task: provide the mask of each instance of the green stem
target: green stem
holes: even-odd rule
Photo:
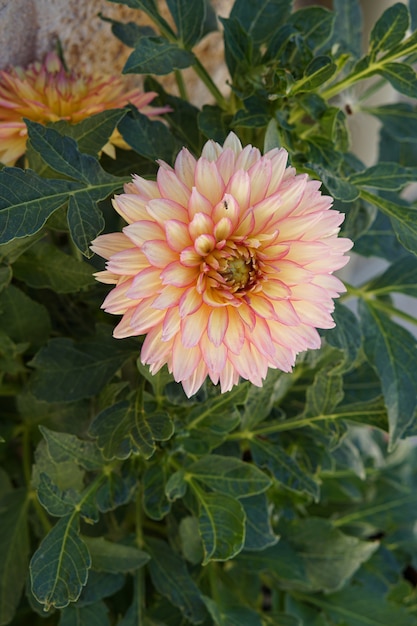
[[[358,297],[366,301],[367,300],[372,302],[372,306],[386,313],[391,316],[392,315],[404,320],[405,321],[414,325],[417,325],[417,318],[389,304],[374,297],[379,291],[365,291],[366,283],[359,287],[355,287],[343,281],[347,289],[347,293],[341,297],[341,300],[351,297]]]
[[[417,319],[411,315],[390,305],[387,303],[380,301],[382,300],[372,299],[372,306],[386,313],[400,318],[401,319],[414,325],[417,325]]]
[[[195,63],[192,67],[209,91],[212,94],[220,108],[226,111],[228,110],[229,106],[227,101],[213,81],[205,68],[197,58]]]
[[[251,431],[240,431],[229,434],[226,440],[240,440],[244,439],[249,440],[259,436],[263,436],[300,428],[311,425],[313,423],[321,421],[335,420],[344,415],[332,414],[324,415],[320,414],[312,417],[300,417],[292,418],[279,422],[275,422],[261,428]]]
[[[35,490],[30,490],[28,493],[29,499],[33,506],[36,512],[38,518],[44,530],[45,534],[48,534],[52,528],[52,525],[49,520],[44,510],[37,497]]]
[[[405,56],[405,54],[409,55],[417,50],[417,43],[413,43],[411,47],[407,50],[407,42],[414,36],[413,35],[392,51],[390,51],[377,61],[371,62],[368,67],[359,72],[353,72],[337,83],[331,86],[320,94],[324,99],[329,99],[333,97],[358,82],[374,75],[380,70],[384,68],[384,65]]]
[[[175,70],[175,75],[176,81],[178,88],[180,97],[184,100],[188,101],[188,96],[184,80],[181,71],[177,70]]]

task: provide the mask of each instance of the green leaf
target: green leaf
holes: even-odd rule
[[[38,498],[42,505],[48,512],[50,515],[58,517],[63,517],[73,513],[80,500],[80,495],[72,489],[70,489],[63,491],[56,486],[48,475],[41,473],[40,476],[40,482],[37,491]]]
[[[18,489],[5,494],[0,501],[0,559],[1,563],[0,584],[0,622],[2,626],[9,623],[13,618],[19,602],[27,573],[29,554],[29,545],[28,522],[27,518],[29,501],[25,489]]]
[[[87,606],[95,603],[105,598],[113,595],[122,589],[126,581],[126,579],[123,573],[96,572],[92,569],[89,573],[88,582],[84,588],[80,597],[77,602],[77,607]]]
[[[155,0],[109,0],[110,2],[114,2],[119,4],[123,4],[133,9],[137,9],[145,12],[151,19],[155,23],[164,28],[165,32],[166,32],[174,36],[174,34],[172,30],[168,24],[160,15],[157,4],[156,5]]]
[[[253,41],[256,46],[268,41],[280,26],[285,22],[289,15],[291,10],[291,0],[235,0],[229,17],[237,19]]]
[[[41,177],[30,170],[22,170],[18,168],[5,167],[0,173],[0,243],[6,243],[16,238],[26,237],[35,233],[41,229],[52,214],[66,203],[71,192],[80,190],[80,183],[61,180],[48,180]]]
[[[161,520],[170,512],[171,504],[167,498],[165,491],[165,486],[168,479],[167,471],[165,465],[157,462],[157,463],[148,467],[143,474],[143,504],[146,514],[152,519],[157,520]]]
[[[357,172],[350,176],[349,181],[354,185],[386,190],[397,190],[401,189],[408,184],[415,181],[417,177],[417,168],[409,167],[404,167],[396,163],[380,162],[376,165],[372,166],[361,172]]]
[[[344,393],[343,388],[343,382],[340,374],[334,372],[335,368],[337,369],[337,363],[331,362],[331,364],[317,371],[313,383],[307,388],[305,407],[302,416],[306,417],[331,414],[336,406],[340,403],[343,398]]]
[[[77,247],[85,257],[91,257],[93,254],[90,249],[90,243],[103,230],[105,222],[103,217],[96,205],[96,199],[92,193],[87,192],[76,196],[71,196],[69,203],[67,215],[70,232],[72,239]],[[105,195],[109,195],[107,191]]]
[[[224,141],[229,131],[229,122],[231,118],[230,114],[225,113],[221,108],[215,105],[203,105],[202,109],[198,116],[198,126],[200,130],[206,137],[222,144]]]
[[[206,493],[200,490],[195,492],[199,502],[200,513],[199,518],[199,529],[204,549],[204,557],[203,566],[212,561],[225,561],[233,558],[243,549],[245,538],[245,512],[240,502],[231,496],[222,494]]]
[[[274,405],[285,395],[291,382],[291,377],[278,370],[270,369],[264,382],[262,388],[251,386],[246,400],[244,406],[244,410],[242,418],[242,429],[249,430],[269,416]]]
[[[322,591],[329,593],[342,587],[358,569],[379,548],[378,544],[351,537],[332,527],[332,523],[325,519],[312,517],[304,519],[299,519],[283,525],[283,533],[279,542],[275,545],[260,552],[246,552],[239,555],[236,564],[251,572],[269,572],[287,589],[314,592]]]
[[[293,85],[291,89],[291,94],[295,94],[300,92],[313,91],[332,77],[337,68],[335,62],[334,64],[328,56],[317,56],[308,65],[304,72],[304,76]]]
[[[57,172],[75,180],[86,184],[93,183],[114,182],[116,179],[120,186],[120,181],[111,175],[102,170],[97,160],[92,156],[83,154],[79,151],[76,141],[69,137],[63,136],[55,129],[26,119],[28,131],[29,140],[33,149],[40,154],[42,158],[48,166]],[[101,199],[108,196],[109,190],[105,195],[96,199]]]
[[[191,563],[195,565],[200,564],[204,558],[202,541],[198,529],[198,521],[196,517],[192,516],[186,516],[181,519],[179,526],[179,534],[181,542],[181,547],[185,558]]]
[[[114,2],[119,4],[123,4],[133,9],[141,10],[147,13],[151,17],[157,18],[159,14],[155,0],[109,0],[110,2]]]
[[[272,574],[273,578],[284,584],[286,589],[290,588],[305,589],[308,587],[308,581],[305,569],[305,564],[300,553],[298,555],[288,542],[281,539],[278,543],[262,551],[243,552],[236,558],[236,565],[242,568],[246,571],[258,573],[267,572]]]
[[[276,119],[271,119],[268,123],[265,133],[264,139],[263,152],[264,154],[269,151],[277,147],[281,147],[281,143],[280,136],[278,130],[278,125]]]
[[[141,37],[137,43],[135,48],[127,60],[122,73],[166,75],[177,69],[184,69],[194,64],[195,60],[194,55],[190,52],[181,48],[178,44],[168,42],[164,39],[156,37]]]
[[[79,152],[76,142],[71,137],[64,137],[55,130],[27,120],[28,132],[31,146],[54,171],[79,181],[85,187],[76,194],[71,194],[69,199],[68,216],[68,223],[73,241],[85,256],[92,256],[89,248],[90,242],[104,229],[104,218],[97,206],[97,202],[104,199],[118,188],[122,186],[123,180],[104,171],[101,167],[96,158]]]
[[[94,337],[88,338],[79,343],[67,338],[58,338],[50,340],[48,344],[37,353],[30,363],[36,370],[32,377],[31,390],[37,398],[50,402],[71,402],[96,395],[112,377],[115,373],[132,354],[134,345],[130,342],[119,342],[110,336],[106,328],[102,327]]]
[[[356,585],[342,590],[337,593],[325,596],[308,596],[308,602],[318,605],[336,624],[349,624],[349,626],[394,626],[415,626],[415,616],[407,613],[404,607],[389,603],[380,593],[368,588]]]
[[[274,34],[269,42],[266,50],[262,58],[263,63],[269,63],[275,60],[280,60],[286,47],[292,39],[293,41],[298,32],[295,27],[287,23],[281,26]]]
[[[9,285],[11,281],[13,273],[11,267],[8,265],[3,265],[1,266],[0,267],[0,291],[1,291]]]
[[[108,459],[118,458],[123,459],[127,458],[133,453],[142,455],[146,458],[150,458],[156,450],[155,441],[167,441],[175,431],[172,421],[167,413],[162,411],[146,413],[140,396],[130,403],[124,401],[107,408],[95,417],[90,428],[91,435],[98,438],[98,446],[103,452],[104,457]]]
[[[268,109],[268,104],[264,99],[257,96],[252,96],[243,100],[244,109],[239,109],[232,119],[231,124],[232,127],[246,127],[244,128],[264,127],[268,124],[271,118],[271,115]]]
[[[186,0],[167,0],[168,7],[174,19],[178,32],[178,36],[184,48],[192,48],[202,37],[206,14],[206,5],[205,0],[193,0],[193,3]]]
[[[33,246],[17,260],[13,267],[13,273],[16,278],[37,289],[49,288],[58,293],[74,293],[94,284],[91,267],[62,252],[53,245],[43,241],[38,243]]]
[[[156,34],[153,28],[147,25],[141,26],[135,22],[123,23],[100,14],[99,15],[102,20],[111,24],[112,34],[128,47],[134,48],[139,39],[143,36],[151,37],[156,35]]]
[[[121,122],[119,126],[120,132],[125,140],[132,148],[136,152],[142,156],[150,160],[162,159],[171,165],[182,146],[169,129],[161,122],[151,120],[146,116],[137,112],[131,111],[130,115],[126,116]]]
[[[109,612],[107,606],[102,602],[98,602],[87,606],[77,607],[69,606],[62,611],[59,626],[82,626],[86,625],[91,626],[110,626]]]
[[[115,509],[131,501],[137,486],[137,480],[135,474],[127,473],[121,475],[114,470],[106,475],[106,480],[100,486],[97,491],[95,500],[97,508],[104,513]]]
[[[2,376],[1,373],[13,375],[24,374],[26,371],[22,356],[29,347],[29,343],[21,343],[17,344],[10,339],[7,334],[0,329],[0,380]]]
[[[224,607],[219,606],[211,599],[205,596],[204,601],[216,626],[263,626],[263,622],[259,614],[254,610],[246,606]]]
[[[266,474],[261,471],[255,466],[232,457],[222,456],[215,454],[203,456],[186,468],[186,480],[196,480],[213,490],[238,498],[244,498],[258,494],[266,490],[271,485],[271,481]]]
[[[305,45],[312,51],[319,47],[323,46],[330,37],[332,33],[335,16],[333,12],[322,7],[314,6],[301,9],[293,13],[287,22],[302,33]]]
[[[268,618],[267,624],[270,626],[302,626],[303,623],[296,616],[285,613],[274,611],[268,613]],[[324,624],[319,624],[315,621],[314,624],[310,622],[310,626],[327,626]]]
[[[147,546],[152,557],[149,563],[149,572],[153,583],[158,592],[169,600],[172,604],[180,609],[184,617],[194,624],[198,624],[203,622],[206,616],[206,610],[199,590],[190,575],[183,559],[169,547],[168,543],[155,539],[148,539]]]
[[[268,509],[268,501],[265,494],[258,495],[243,499],[242,503],[246,517],[246,528],[244,549],[251,551],[260,551],[271,546],[276,544],[279,538],[273,531],[271,524],[270,513]]]
[[[362,47],[362,16],[360,0],[333,0],[333,9],[335,14],[335,18],[333,38],[334,43],[340,45],[342,50],[347,52],[356,59],[360,55]]]
[[[323,113],[318,113],[320,126],[322,129],[325,136],[334,141],[337,149],[344,153],[348,151],[350,147],[350,140],[347,122],[347,115],[343,110],[333,106],[329,107],[326,106]],[[322,104],[321,99],[317,94],[309,93],[311,94],[304,94],[304,103],[310,95],[310,105],[314,110],[316,106],[319,110]]]
[[[150,557],[147,553],[133,546],[125,545],[105,540],[103,537],[82,537],[86,544],[91,557],[93,570],[113,573],[117,573],[121,572],[125,573],[132,572],[144,566],[149,561]]]
[[[46,443],[42,438],[35,451],[35,462],[32,471],[32,486],[36,489],[40,485],[42,473],[46,474],[53,482],[56,485],[63,491],[71,489],[77,492],[82,492],[84,485],[85,471],[71,461],[55,463],[49,455]]]
[[[377,107],[366,107],[366,112],[376,117],[382,122],[387,133],[401,141],[411,142],[416,141],[417,133],[417,111],[410,103],[398,102],[399,103],[385,105]]]
[[[243,383],[235,387],[229,392],[218,395],[205,402],[203,407],[197,406],[191,410],[188,416],[188,430],[198,428],[202,425],[205,426],[209,425],[211,420],[217,424],[218,418],[220,414],[227,415],[230,419],[230,414],[237,412],[236,405],[244,404],[249,390],[249,384]],[[220,430],[224,432],[225,429]]]
[[[355,537],[346,535],[333,527],[331,522],[325,519],[312,517],[298,520],[289,525],[285,537],[297,554],[303,559],[308,580],[309,591],[322,591],[329,593],[336,591],[343,587],[363,563],[367,561],[378,548],[378,543],[361,540]]]
[[[320,332],[325,337],[328,344],[339,349],[343,352],[345,365],[350,365],[354,363],[357,357],[361,344],[361,333],[358,321],[355,315],[346,307],[336,302],[334,311],[332,315],[335,322],[335,328]]]
[[[4,244],[0,244],[0,258],[2,262],[12,264],[33,245],[38,241],[43,238],[43,234],[40,231],[36,234],[31,236],[27,236],[20,239],[15,239]]]
[[[359,197],[359,190],[350,182],[337,175],[321,164],[309,163],[306,165],[313,170],[322,181],[330,193],[334,198],[346,203],[352,202]]]
[[[80,152],[89,155],[96,156],[108,141],[117,125],[126,113],[126,110],[120,109],[114,109],[112,110],[106,110],[88,117],[76,124],[61,120],[50,125],[50,127],[57,131],[62,135],[70,137],[76,141]]]
[[[375,56],[379,52],[393,48],[397,44],[401,42],[404,37],[409,26],[409,13],[407,8],[403,3],[397,2],[392,6],[385,10],[381,17],[377,21],[373,27],[370,36],[369,48],[371,53]]]
[[[0,292],[0,311],[2,324],[8,335],[16,344],[30,343],[31,348],[35,349],[44,344],[50,334],[51,326],[50,318],[47,309],[42,305],[28,297],[26,294],[12,284]]]
[[[333,140],[328,139],[322,135],[309,135],[306,144],[306,148],[308,148],[308,161],[314,164],[314,169],[317,170],[317,165],[323,167],[325,171],[334,174],[337,170],[341,162],[341,154],[337,151]],[[351,201],[350,197],[345,201]]]
[[[88,571],[91,565],[91,560],[86,546],[79,536],[78,531],[78,516],[71,515],[61,518],[44,539],[31,559],[30,569],[33,593],[38,601],[45,605],[46,610],[52,606],[59,608],[65,608],[71,602],[77,601],[83,588],[87,581]]]
[[[151,77],[147,77],[145,84],[147,89],[155,91],[159,94],[159,98],[156,104],[170,106],[172,110],[165,114],[164,118],[169,122],[169,125],[173,132],[183,145],[187,145],[190,150],[196,155],[201,149],[201,135],[198,126],[198,116],[200,111],[197,107],[185,100],[167,93],[157,81]]]
[[[392,262],[403,256],[408,254],[407,250],[404,248],[394,233],[391,222],[388,216],[379,211],[372,223],[360,237],[355,241],[355,251],[359,254],[366,257],[376,256]]]
[[[56,463],[60,463],[68,461],[72,461],[89,471],[94,471],[100,469],[103,464],[102,458],[96,446],[93,442],[80,439],[72,434],[53,431],[44,426],[40,425],[39,429],[43,436],[47,444],[49,454]]]
[[[304,472],[295,460],[290,456],[277,444],[261,438],[253,438],[250,443],[250,447],[253,458],[256,465],[267,467],[275,478],[289,489],[296,491],[304,492],[310,495],[317,501],[320,493],[318,485],[308,473]]]
[[[375,391],[373,385],[370,385],[370,393],[372,394],[370,398],[362,401],[352,402],[348,402],[340,404],[334,414],[336,419],[346,420],[374,426],[386,432],[388,427],[387,410],[383,398],[379,396],[375,396]],[[355,395],[357,397],[360,391],[363,391],[363,380],[361,376],[361,387]],[[381,390],[378,388],[377,393]]]
[[[171,502],[183,497],[186,493],[187,489],[187,483],[186,478],[185,471],[181,469],[172,474],[168,480],[165,485],[165,493],[167,498]]]
[[[417,75],[413,68],[405,63],[396,62],[394,63],[385,63],[378,71],[385,79],[389,81],[394,88],[400,93],[413,98],[417,98]]]
[[[246,31],[241,24],[236,18],[223,18],[219,17],[220,21],[223,25],[225,46],[225,60],[231,76],[235,78],[243,68],[248,72],[253,53],[253,42]]]
[[[417,297],[417,259],[410,255],[408,255],[389,266],[387,270],[381,275],[367,284],[367,291],[379,296],[393,292],[398,293],[403,293],[410,296]]]
[[[379,376],[388,412],[390,435],[390,443],[393,447],[404,434],[417,415],[417,380],[415,374],[417,367],[417,360],[416,339],[404,328],[391,321],[389,317],[370,302],[360,302],[360,311],[365,352],[369,361]]]
[[[417,210],[413,207],[411,207],[405,203],[400,204],[368,192],[363,190],[360,194],[363,198],[381,209],[384,213],[388,215],[395,233],[398,239],[405,248],[414,254],[417,254]],[[399,199],[400,203],[403,200]]]

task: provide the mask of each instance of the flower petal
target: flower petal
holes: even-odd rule
[[[220,201],[224,193],[224,183],[215,163],[211,162],[204,158],[200,158],[197,163],[195,173],[195,185],[197,189],[211,204],[213,206]]]
[[[187,225],[180,221],[176,220],[168,220],[165,224],[165,229],[167,242],[171,249],[180,252],[192,243]]]
[[[196,268],[183,266],[179,261],[171,263],[163,269],[160,275],[163,283],[165,285],[169,284],[178,287],[186,287],[195,282],[198,275]]]

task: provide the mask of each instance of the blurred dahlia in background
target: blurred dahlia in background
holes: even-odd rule
[[[43,63],[35,62],[29,65],[26,69],[18,67],[0,71],[0,162],[6,165],[13,165],[26,152],[27,131],[23,118],[40,123],[55,122],[62,119],[74,124],[94,114],[107,110],[121,108],[130,103],[139,109],[141,113],[150,116],[155,116],[170,111],[169,107],[150,107],[149,105],[156,96],[155,92],[144,92],[139,89],[127,89],[122,76],[85,76],[66,69],[61,59],[54,51],[46,55]],[[116,129],[103,150],[111,156],[115,155],[114,146],[129,148]]]
[[[123,316],[113,334],[117,338],[146,334],[140,357],[154,374],[165,364],[189,397],[197,391],[208,375],[214,384],[220,382],[222,392],[230,390],[241,377],[260,387],[269,367],[289,372],[299,352],[320,346],[320,337],[316,328],[332,328],[333,299],[346,290],[340,280],[331,274],[349,262],[344,254],[353,244],[348,238],[337,238],[344,215],[331,209],[332,199],[319,191],[321,183],[287,166],[288,152],[275,148],[262,156],[258,149],[249,145],[244,148],[235,134],[230,133],[223,146],[209,140],[205,145],[200,158],[196,159],[185,148],[180,151],[173,168],[161,161],[155,182],[136,176],[113,201],[114,208],[128,223],[121,233],[104,234],[94,240],[92,250],[107,259],[106,270],[95,275],[99,281],[115,285],[102,305],[106,312]]]

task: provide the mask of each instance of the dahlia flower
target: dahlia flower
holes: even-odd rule
[[[26,152],[27,131],[23,118],[42,123],[66,120],[72,123],[76,123],[92,115],[109,109],[122,108],[130,103],[137,107],[143,114],[154,116],[169,111],[169,107],[152,108],[147,105],[158,95],[154,92],[145,93],[137,89],[127,91],[121,76],[100,77],[94,76],[85,77],[79,74],[67,71],[56,53],[51,52],[46,57],[43,63],[37,62],[31,64],[25,69],[18,67],[0,71],[0,162],[6,165],[12,165]],[[114,146],[128,148],[116,130],[103,150],[114,157]]]
[[[260,387],[270,367],[290,372],[298,352],[321,346],[317,329],[334,327],[331,314],[334,308],[333,299],[345,290],[340,280],[331,274],[349,261],[344,254],[353,245],[349,239],[337,237],[344,216],[331,208],[332,199],[320,193],[320,183],[287,166],[287,150],[275,148],[262,156],[259,150],[249,145],[243,148],[236,135],[231,132],[222,146],[209,140],[197,161],[185,147],[180,151],[173,168],[161,161],[155,182],[136,176],[113,201],[114,208],[128,224],[120,233],[101,235],[92,242],[92,250],[107,260],[106,269],[96,274],[98,281],[114,285],[101,306],[107,312],[124,316],[113,332],[116,338],[147,334],[141,349],[141,359],[154,375],[165,363],[189,397],[198,390],[207,376],[225,392],[243,378]]]

